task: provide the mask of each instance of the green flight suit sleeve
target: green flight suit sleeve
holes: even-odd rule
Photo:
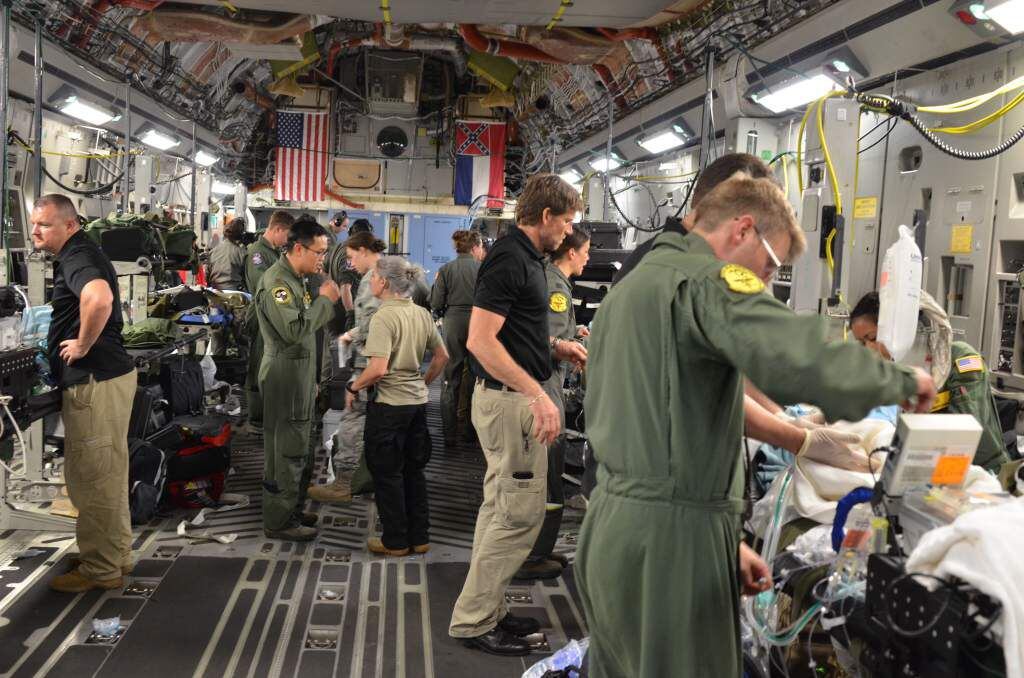
[[[300,344],[306,338],[326,324],[333,314],[333,305],[327,297],[321,296],[313,300],[308,309],[302,308],[302,295],[296,295],[294,290],[287,286],[278,284],[261,290],[258,300],[262,314],[275,330],[285,345]]]
[[[443,267],[436,276],[430,297],[430,306],[432,311],[439,317],[443,316],[443,312],[447,304],[447,285],[446,278],[447,268]]]
[[[259,252],[250,248],[245,258],[245,284],[247,288],[254,293],[262,276],[268,268],[272,265],[273,261],[268,261],[266,257],[261,255],[254,260],[254,256]]]
[[[989,373],[979,353],[967,343],[958,341],[951,344],[951,368],[949,376],[941,391],[948,391],[950,397],[947,412],[973,415],[984,430],[973,463],[997,473],[1002,465],[1010,460],[1003,443],[1001,428],[990,384]]]
[[[822,408],[829,420],[860,420],[875,406],[900,403],[916,392],[916,380],[912,369],[882,360],[869,350],[854,343],[826,342],[825,321],[817,316],[798,315],[766,293],[743,293],[732,291],[715,271],[710,278],[692,280],[678,296],[673,310],[677,323],[696,322],[706,339],[709,354],[733,365],[763,391],[781,404],[810,403]]]

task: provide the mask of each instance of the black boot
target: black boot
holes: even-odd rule
[[[521,616],[516,616],[509,612],[497,623],[499,628],[518,637],[522,637],[539,632],[541,626],[539,621],[532,617]]]
[[[564,567],[559,563],[553,560],[547,559],[541,559],[543,560],[525,561],[513,578],[527,580],[550,579],[555,578],[561,575]]]
[[[523,656],[530,653],[530,646],[526,641],[513,635],[497,626],[491,631],[476,637],[463,639],[464,645],[469,648],[478,649],[491,654],[506,656]]]

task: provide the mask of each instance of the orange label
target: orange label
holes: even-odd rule
[[[931,483],[935,485],[956,485],[961,484],[964,480],[971,461],[969,457],[959,456],[943,456],[939,458],[932,476]]]

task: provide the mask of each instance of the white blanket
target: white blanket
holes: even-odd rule
[[[949,526],[938,528],[924,535],[907,562],[907,572],[922,572],[941,577],[957,577],[1002,603],[1003,610],[994,628],[1001,631],[1008,678],[1024,678],[1024,565],[1021,560],[1024,549],[1024,499],[1017,499],[1006,504],[973,511],[962,516]]]
[[[825,525],[833,522],[838,500],[854,489],[860,487],[874,487],[872,474],[845,470],[810,460],[798,459],[794,469],[789,499],[782,517],[783,524],[799,517],[809,518]],[[857,422],[837,422],[834,427],[860,434],[864,439],[862,446],[867,454],[876,448],[889,445],[895,432],[893,425],[881,420],[867,419]],[[785,474],[780,472],[765,495],[755,504],[750,523],[757,535],[764,536],[776,507]],[[996,478],[980,467],[971,466],[965,481],[965,489],[986,492],[1001,492],[1001,486]],[[877,453],[872,459],[880,470],[885,458],[885,453]]]

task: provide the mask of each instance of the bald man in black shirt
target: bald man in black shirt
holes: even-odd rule
[[[75,593],[96,589],[119,589],[123,583],[122,574],[131,571],[131,531],[128,498],[128,453],[127,434],[137,376],[131,359],[124,348],[121,335],[123,325],[116,274],[109,259],[81,229],[74,204],[64,196],[51,193],[36,200],[31,217],[33,246],[56,256],[54,264],[53,314],[48,336],[48,351],[51,370],[63,392],[62,415],[65,429],[64,450],[64,477],[69,496],[79,513],[75,532],[80,553],[77,568],[50,581],[52,590]]]

